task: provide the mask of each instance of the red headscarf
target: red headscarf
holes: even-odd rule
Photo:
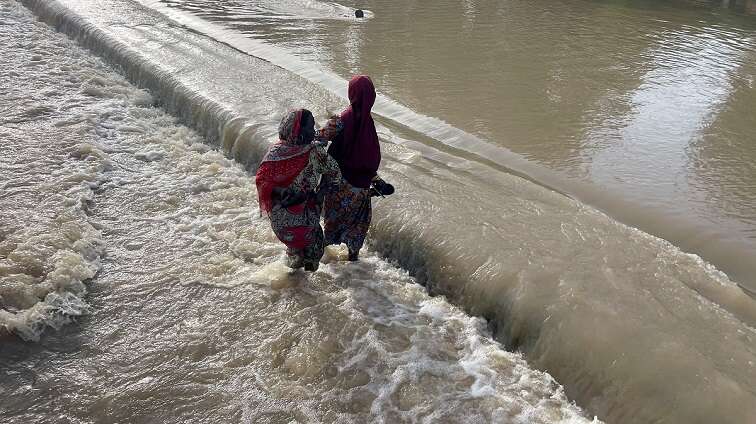
[[[342,132],[330,146],[328,152],[339,164],[344,178],[355,187],[368,188],[372,179],[376,175],[381,159],[380,147],[374,122],[371,113],[376,97],[375,89],[370,77],[363,75],[359,75],[352,78],[349,83],[348,94],[350,105],[341,115],[341,119],[344,125]]]
[[[256,175],[256,184],[258,192],[258,198],[261,211],[269,214],[272,209],[272,199],[273,189],[277,187],[288,188],[309,163],[309,152],[315,146],[311,143],[313,134],[305,131],[305,125],[312,125],[312,114],[305,109],[300,109],[289,112],[282,120],[279,127],[279,141],[271,146],[262,161]]]

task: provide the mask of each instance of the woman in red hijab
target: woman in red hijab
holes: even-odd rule
[[[349,260],[353,261],[357,259],[371,221],[371,183],[377,176],[377,172],[381,159],[380,146],[371,110],[376,98],[376,94],[373,83],[368,76],[360,75],[352,78],[349,83],[348,94],[350,106],[339,115],[332,117],[323,129],[319,130],[316,137],[320,140],[332,140],[328,152],[336,161],[341,171],[342,178],[338,180],[331,180],[332,189],[325,194],[324,213],[325,245],[345,243],[349,251]]]
[[[338,164],[328,154],[323,146],[313,143],[315,132],[313,115],[306,108],[287,112],[279,125],[279,141],[271,145],[256,174],[256,182],[261,213],[267,214],[271,221],[272,228],[277,238],[287,246],[287,265],[295,269],[303,267],[308,271],[316,271],[324,251],[323,232],[320,226],[320,206],[315,195],[319,176],[324,175],[333,179],[341,179]]]

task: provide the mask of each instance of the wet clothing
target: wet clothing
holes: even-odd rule
[[[277,238],[287,246],[287,263],[292,268],[304,267],[308,270],[316,270],[323,253],[323,234],[320,224],[321,207],[315,195],[319,177],[323,175],[336,180],[341,178],[338,164],[327,153],[324,147],[312,143],[315,134],[301,122],[312,127],[314,120],[310,122],[304,110],[290,112],[282,121],[279,131],[280,140],[269,148],[256,174],[256,181],[261,212],[269,216],[272,228]],[[286,204],[281,201],[296,199],[295,204]]]
[[[325,244],[328,245],[345,243],[351,255],[356,256],[362,247],[371,221],[372,213],[370,189],[355,187],[343,178],[341,178],[337,187],[325,196],[324,207],[324,222]]]
[[[330,190],[325,190],[324,213],[324,233],[326,245],[345,243],[350,251],[350,259],[355,259],[364,242],[370,223],[372,215],[370,182],[376,177],[381,158],[379,143],[374,123],[370,113],[376,97],[372,82],[367,76],[355,76],[349,83],[349,92],[350,105],[341,115],[332,117],[316,135],[317,140],[332,140],[328,153],[337,161],[342,175],[341,179],[324,180],[324,183],[331,183]]]
[[[262,161],[256,174],[256,183],[258,191],[258,198],[261,211],[270,214],[273,204],[273,194],[275,188],[287,188],[309,163],[309,151],[315,147],[312,143],[315,133],[304,126],[307,125],[314,126],[314,119],[309,111],[302,109],[288,112],[281,121],[279,127],[279,141],[271,146]]]
[[[338,134],[333,134],[327,140],[333,141],[327,151],[339,164],[342,174],[347,181],[355,187],[368,188],[372,179],[376,175],[381,159],[380,147],[374,122],[371,113],[376,97],[375,89],[371,80],[366,76],[355,76],[349,83],[348,93],[350,104],[339,116],[342,128]]]

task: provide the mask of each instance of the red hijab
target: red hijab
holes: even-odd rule
[[[328,152],[338,163],[345,179],[355,187],[368,188],[372,179],[376,175],[381,159],[380,147],[374,122],[371,113],[376,97],[375,89],[370,77],[363,75],[359,75],[352,78],[349,83],[348,94],[350,106],[342,112],[341,117],[344,127],[340,135],[334,140],[329,148]]]

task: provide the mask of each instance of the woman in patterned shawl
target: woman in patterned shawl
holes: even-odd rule
[[[360,75],[352,78],[349,83],[348,94],[350,105],[341,115],[332,117],[324,127],[318,131],[317,138],[321,140],[332,140],[328,152],[338,163],[343,178],[334,180],[336,187],[325,195],[324,213],[325,245],[345,243],[349,249],[349,261],[355,261],[364,242],[370,223],[372,214],[371,201],[371,182],[377,178],[377,172],[381,159],[380,147],[374,122],[371,115],[371,110],[376,98],[374,85],[368,76]]]
[[[306,108],[288,112],[281,122],[279,128],[279,141],[271,145],[256,174],[256,182],[261,213],[265,213],[269,216],[273,230],[278,239],[287,246],[287,265],[294,269],[303,267],[308,271],[316,271],[324,251],[323,234],[320,224],[320,207],[315,195],[319,176],[324,175],[339,180],[341,176],[337,163],[328,154],[322,146],[313,143],[315,132],[313,115]]]

